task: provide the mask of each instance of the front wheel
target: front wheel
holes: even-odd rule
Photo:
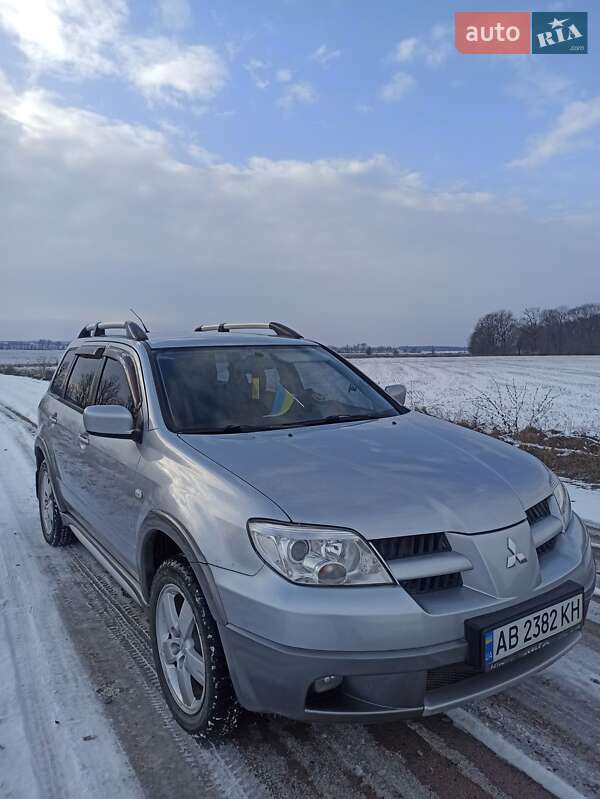
[[[162,563],[153,579],[150,602],[151,638],[155,662],[163,693],[176,720],[187,732],[213,738],[225,736],[237,726],[240,709],[236,701],[217,627],[191,568],[184,558],[171,558]]]

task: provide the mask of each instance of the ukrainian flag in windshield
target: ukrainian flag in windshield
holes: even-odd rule
[[[285,415],[290,409],[295,402],[304,407],[302,403],[289,391],[280,383],[279,383],[276,390],[271,411],[271,412],[268,416],[273,417]]]

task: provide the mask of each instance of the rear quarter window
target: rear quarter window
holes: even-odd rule
[[[81,408],[85,408],[89,404],[94,381],[102,360],[97,358],[78,356],[69,378],[64,395],[65,399]]]

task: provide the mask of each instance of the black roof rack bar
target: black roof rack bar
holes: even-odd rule
[[[127,320],[124,322],[98,322],[85,326],[80,332],[78,338],[101,337],[105,336],[107,330],[123,330],[127,338],[139,341],[143,341],[148,339],[147,333],[143,330],[137,322]]]
[[[194,332],[206,332],[210,331],[223,332],[229,332],[233,330],[247,330],[256,329],[273,331],[277,336],[291,338],[302,339],[303,337],[300,333],[281,323],[277,322],[234,323],[224,322],[216,324],[203,324],[196,327]]]

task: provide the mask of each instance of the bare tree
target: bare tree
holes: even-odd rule
[[[477,322],[469,341],[469,350],[473,355],[531,354],[600,354],[600,304],[589,303],[570,309],[564,307],[545,309],[537,307],[528,307],[523,312],[521,317],[517,322],[510,311],[498,311],[484,315]]]

